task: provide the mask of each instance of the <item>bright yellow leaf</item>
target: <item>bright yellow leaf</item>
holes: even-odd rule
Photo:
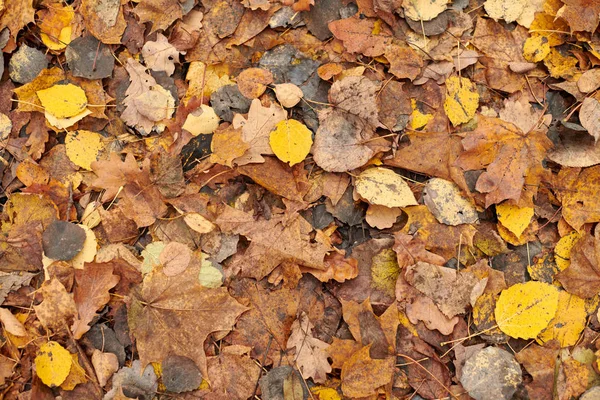
[[[496,211],[498,220],[503,226],[517,237],[520,237],[529,225],[534,214],[534,209],[530,207],[521,207],[504,202],[504,203],[496,205]]]
[[[97,160],[98,153],[104,146],[102,142],[102,136],[95,132],[84,130],[80,130],[67,133],[65,140],[66,153],[70,160],[76,165],[87,170],[91,170],[91,163]]]
[[[411,114],[410,121],[412,129],[419,129],[423,127],[433,119],[433,114],[425,114],[420,111],[417,106],[417,103],[415,99],[411,99],[411,106],[413,110]]]
[[[72,364],[72,358],[70,353],[58,343],[53,341],[49,341],[41,346],[35,359],[36,371],[38,376],[46,386],[55,387],[61,385],[65,380],[69,374]]]
[[[318,400],[341,400],[342,398],[338,392],[334,389],[323,386],[315,386],[310,389],[313,394],[315,395]]]
[[[523,55],[526,60],[530,62],[538,62],[543,60],[550,52],[550,47],[548,39],[544,36],[532,36],[527,39],[524,44],[523,49]]]
[[[312,132],[303,124],[296,120],[291,119],[281,121],[277,124],[275,130],[271,132],[269,142],[272,149],[276,156],[283,162],[287,162],[292,166],[304,160],[308,154],[312,145]]]
[[[76,354],[71,354],[72,360],[71,368],[69,374],[60,386],[64,390],[72,390],[79,384],[87,382],[86,373],[83,367],[79,364],[78,355]]]
[[[495,307],[495,317],[499,328],[506,334],[514,338],[519,338],[528,339],[535,338],[548,324],[555,316],[558,308],[559,292],[557,288],[547,283],[532,281],[524,283],[516,284],[501,292]]]
[[[570,259],[571,251],[573,247],[577,242],[581,236],[578,232],[572,230],[572,232],[562,237],[556,244],[554,249],[555,261],[560,271],[565,270],[570,264]]]
[[[355,188],[359,195],[371,204],[380,205],[388,207],[404,207],[418,204],[410,188],[400,175],[389,169],[380,167],[365,169],[356,179]]]
[[[40,35],[43,43],[51,50],[58,51],[65,49],[70,42],[71,42],[72,28],[71,26],[67,26],[62,28],[60,32],[59,36],[56,40],[50,37],[46,34],[42,32]]]
[[[448,117],[454,126],[470,121],[474,116],[479,104],[479,95],[474,84],[469,79],[455,76],[446,79],[446,98],[444,102],[444,109]]]
[[[537,339],[538,343],[542,344],[550,341],[555,340],[559,343],[561,347],[566,347],[574,345],[578,340],[581,333],[585,327],[587,314],[586,309],[585,300],[580,298],[565,291],[561,291],[559,296],[558,309],[560,310],[550,322],[546,328],[540,333]]]
[[[570,56],[563,56],[559,51],[554,48],[553,47],[548,55],[544,60],[544,63],[553,78],[563,78],[568,79],[573,77],[576,70],[577,72],[576,65],[578,62],[577,58]]]
[[[69,83],[70,84],[57,84],[47,89],[40,90],[36,92],[39,99],[46,112],[47,112],[58,118],[68,118],[76,115],[82,112],[86,108],[87,102],[87,98],[83,89],[73,84]]]

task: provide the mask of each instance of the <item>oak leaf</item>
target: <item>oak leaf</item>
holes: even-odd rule
[[[165,71],[169,76],[173,74],[175,67],[174,63],[179,61],[179,51],[172,45],[171,45],[166,37],[158,32],[156,41],[147,41],[142,48],[142,53],[144,60],[148,67],[154,71]]]
[[[232,329],[238,317],[247,309],[232,298],[227,292],[226,288],[209,289],[200,285],[198,281],[199,265],[190,266],[181,274],[171,277],[166,276],[160,271],[154,271],[147,275],[142,284],[130,294],[128,308],[128,319],[131,332],[136,339],[142,367],[151,362],[160,362],[171,352],[191,358],[197,364],[203,376],[208,376],[204,343],[209,334],[219,331],[227,331]]]

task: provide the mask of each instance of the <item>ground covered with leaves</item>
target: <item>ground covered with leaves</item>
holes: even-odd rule
[[[1,324],[0,389],[3,399],[323,399],[600,399],[600,144],[600,1],[590,0],[0,0],[0,179],[2,211],[0,218],[0,320]]]

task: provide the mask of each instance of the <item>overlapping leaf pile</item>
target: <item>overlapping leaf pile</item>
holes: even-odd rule
[[[0,358],[0,391],[5,399],[128,399],[179,398],[230,399],[452,398],[479,399],[600,399],[600,227],[600,2],[579,0],[166,0],[118,1],[0,0],[0,128],[2,204],[0,250],[0,319],[3,328]]]

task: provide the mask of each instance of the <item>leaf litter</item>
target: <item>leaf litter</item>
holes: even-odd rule
[[[356,1],[170,0],[79,2],[0,0],[0,40],[6,73],[0,81],[0,130],[1,162],[0,318],[4,338],[0,360],[0,388],[3,398],[124,399],[128,398],[287,399],[395,398],[558,399],[597,398],[600,275],[599,240],[600,124],[600,53],[598,4],[572,0],[488,1]]]

